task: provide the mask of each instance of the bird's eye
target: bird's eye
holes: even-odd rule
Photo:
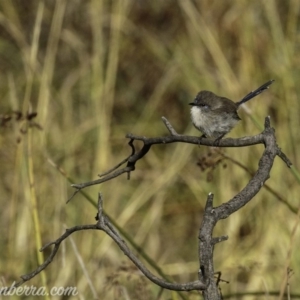
[[[209,105],[203,103],[202,102],[199,106],[204,109],[209,109]]]

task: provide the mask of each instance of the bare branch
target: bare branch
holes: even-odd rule
[[[162,119],[164,123],[171,135],[179,135],[176,131],[172,126],[168,120],[164,117],[162,117]]]
[[[121,174],[130,172],[134,170],[134,168],[130,167],[125,167],[125,168],[118,170],[109,175],[104,177],[104,178],[88,182],[79,184],[72,184],[71,186],[79,190],[80,190],[86,187],[102,183],[110,180],[121,175]]]
[[[176,283],[171,283],[157,277],[150,272],[146,267],[131,251],[124,240],[121,237],[117,231],[110,222],[107,216],[103,215],[102,203],[102,199],[99,195],[98,213],[99,221],[98,219],[97,227],[102,230],[110,236],[116,243],[123,252],[137,267],[147,278],[156,284],[164,288],[172,290],[180,291],[203,290],[207,287],[203,282],[199,281],[190,282],[182,284]]]
[[[66,239],[68,236],[77,231],[95,229],[97,229],[96,225],[82,225],[80,226],[76,226],[66,230],[66,232],[60,237],[56,240],[47,244],[40,249],[40,251],[44,251],[47,248],[52,245],[54,245],[54,247],[51,252],[49,256],[42,265],[40,265],[37,269],[30,273],[21,276],[22,280],[14,284],[12,287],[17,287],[21,285],[25,282],[28,281],[34,277],[46,268],[52,261],[56,255],[62,241]]]
[[[267,184],[265,183],[263,187],[279,200],[281,202],[286,206],[287,206],[290,211],[296,214],[297,214],[298,210],[299,209],[295,207],[290,204],[283,196],[279,194],[279,192],[275,190]],[[254,176],[254,172],[253,172],[248,168],[244,165],[238,161],[227,155],[221,152],[218,152],[221,156],[227,159],[233,163],[237,165],[245,171],[251,176]],[[278,149],[280,149],[279,147]]]
[[[103,201],[102,196],[99,192],[98,201],[98,220],[97,224],[76,226],[66,230],[64,234],[56,240],[49,243],[42,247],[39,251],[43,251],[52,245],[55,245],[49,256],[42,265],[32,272],[21,276],[22,280],[16,283],[13,287],[17,287],[29,280],[38,274],[43,270],[51,263],[57,252],[61,244],[68,236],[77,231],[86,230],[102,230],[111,237],[123,252],[137,267],[147,278],[156,284],[164,288],[172,290],[180,291],[203,290],[206,288],[206,284],[200,281],[195,281],[181,284],[179,283],[171,283],[157,277],[149,271],[146,267],[131,251],[125,242],[111,223],[108,217],[104,214],[103,207]]]
[[[216,237],[212,238],[212,244],[214,245],[221,242],[228,240],[228,236],[219,236],[221,237]]]
[[[99,174],[98,173],[98,177],[100,177],[100,178],[104,176],[109,174],[117,169],[122,165],[127,162],[131,155],[129,156],[123,160],[111,169],[103,173]]]
[[[201,226],[199,232],[199,260],[200,266],[199,279],[207,283],[207,290],[203,291],[203,295],[205,299],[219,299],[219,292],[217,286],[214,282],[214,274],[213,253],[215,242],[212,236],[213,230],[218,220],[213,207],[213,199],[214,195],[210,192],[207,199]]]
[[[147,154],[150,149],[152,145],[159,144],[165,144],[179,142],[192,144],[199,145],[212,146],[216,146],[213,140],[198,137],[190,136],[179,135],[172,126],[168,120],[164,117],[162,117],[164,123],[168,129],[171,135],[167,136],[148,138],[144,136],[138,136],[131,134],[127,134],[126,137],[130,139],[129,144],[132,149],[132,152],[130,156],[126,158],[120,163],[108,171],[97,176],[103,177],[93,181],[70,185],[78,190],[80,190],[89,186],[100,184],[107,181],[119,176],[124,173],[128,173],[128,179],[130,179],[130,172],[135,170],[135,166],[136,162],[142,158]],[[262,134],[258,134],[258,135],[250,137],[245,137],[238,139],[233,139],[229,138],[220,140],[217,146],[220,147],[242,147],[264,143],[264,137]],[[133,143],[135,139],[141,141],[145,144],[140,151],[135,152],[135,148]],[[118,170],[117,169],[127,161],[127,165],[123,168]],[[73,195],[68,201],[74,196]]]
[[[161,117],[171,135],[159,137],[150,138],[143,136],[138,136],[131,134],[127,134],[126,137],[130,139],[129,144],[132,150],[132,154],[107,172],[98,175],[103,178],[88,182],[70,185],[79,191],[86,187],[103,183],[121,175],[127,172],[127,178],[129,181],[131,171],[134,171],[136,162],[145,156],[153,145],[158,144],[165,144],[178,142],[217,147],[244,147],[259,144],[266,144],[267,133],[272,129],[270,125],[270,117],[265,117],[265,130],[261,133],[255,136],[247,137],[236,139],[228,138],[219,140],[217,145],[214,140],[205,138],[190,136],[179,135],[165,117]],[[286,156],[276,144],[276,141],[274,145],[276,150],[276,154],[286,163],[289,168],[292,165]],[[135,140],[143,141],[144,145],[140,151],[136,152],[133,144]],[[117,169],[127,161],[127,166],[118,170]],[[72,199],[76,193],[74,193],[68,201]]]
[[[132,148],[132,152],[128,157],[123,160],[118,164],[111,169],[101,174],[98,174],[99,177],[102,177],[109,174],[117,169],[126,162],[128,161],[131,156],[135,154],[135,148],[133,143],[133,139],[130,139],[129,143],[128,141],[128,145]]]
[[[277,154],[283,161],[287,166],[287,167],[291,168],[292,164],[291,162],[286,155],[282,152],[281,148],[278,147],[277,150]]]
[[[247,204],[259,191],[262,187],[265,182],[269,177],[270,171],[273,165],[273,163],[278,151],[278,146],[277,146],[273,128],[266,127],[263,133],[264,138],[265,142],[265,149],[263,154],[259,162],[259,167],[258,169],[245,188],[229,201],[221,205],[215,209],[215,212],[221,220],[222,219],[226,218],[231,214],[239,209],[243,206]]]
[[[74,191],[72,195],[70,196],[66,202],[67,203],[81,190],[79,189],[75,191]]]
[[[265,182],[268,178],[275,158],[278,154],[279,149],[276,143],[274,129],[270,127],[270,119],[266,117],[265,124],[265,128],[262,133],[265,149],[259,163],[258,169],[244,189],[230,200],[217,207],[213,207],[213,194],[210,193],[207,198],[204,214],[199,233],[199,253],[200,265],[199,280],[209,283],[207,289],[203,291],[204,299],[220,299],[220,292],[217,285],[214,281],[214,274],[213,253],[215,244],[227,239],[227,236],[223,236],[218,238],[212,238],[213,230],[218,221],[227,217],[247,204],[259,191],[263,186]]]

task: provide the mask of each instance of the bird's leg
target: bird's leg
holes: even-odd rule
[[[208,137],[204,134],[202,134],[199,138],[199,142],[198,147],[200,147],[200,142],[203,138],[207,138]]]
[[[219,136],[219,137],[214,140],[213,145],[214,146],[219,146],[220,140],[227,134],[225,133]]]

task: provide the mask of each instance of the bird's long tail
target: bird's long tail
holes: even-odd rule
[[[235,103],[238,105],[238,106],[248,101],[261,93],[265,90],[269,88],[269,86],[276,80],[270,80],[255,90],[249,93],[242,99],[238,102]]]

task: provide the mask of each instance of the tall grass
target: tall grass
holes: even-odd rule
[[[69,226],[94,222],[95,208],[79,193],[67,206],[66,201],[73,191],[67,178],[79,182],[95,179],[97,175],[115,165],[130,153],[125,136],[127,132],[150,136],[167,135],[160,116],[166,116],[179,133],[199,135],[190,123],[188,104],[199,90],[207,89],[237,101],[251,90],[270,79],[276,80],[269,90],[253,100],[240,113],[243,122],[230,134],[233,138],[260,133],[265,116],[270,115],[279,144],[294,164],[296,173],[299,168],[298,148],[299,142],[299,65],[299,4],[298,0],[282,1],[131,1],[127,0],[105,1],[13,1],[0,1],[0,114],[13,117],[0,127],[1,198],[0,265],[2,283],[6,286],[23,274],[35,269],[40,262],[36,255],[40,237],[43,245],[57,237]],[[202,171],[196,163],[202,157],[218,159],[207,155],[207,148],[180,144],[153,147],[127,181],[126,176],[86,190],[87,194],[96,201],[98,192],[102,191],[106,211],[145,251],[162,269],[164,273],[181,282],[196,279],[198,266],[197,251],[197,234],[207,193],[214,192],[216,205],[228,200],[246,184],[250,177],[246,170],[226,159],[212,171]],[[298,216],[267,190],[263,190],[250,204],[217,226],[215,235],[229,234],[229,239],[215,248],[215,267],[230,284],[221,284],[223,294],[252,291],[277,291],[286,287],[286,267],[295,270],[289,280],[291,293],[300,293],[298,268],[300,264]],[[161,290],[144,279],[109,239],[99,232],[84,232],[72,236],[46,271],[27,283],[39,286],[77,286],[82,299],[98,298],[103,299],[155,299]],[[294,208],[299,208],[299,182],[280,160],[276,160],[268,184]],[[225,149],[226,155],[240,162],[250,171],[255,171],[263,147],[255,146],[250,148]],[[16,110],[26,116],[27,112],[37,112],[37,118],[16,120]],[[174,293],[164,291],[160,299],[177,299]],[[190,293],[187,297],[198,300],[198,293]],[[242,299],[256,299],[249,296]]]

